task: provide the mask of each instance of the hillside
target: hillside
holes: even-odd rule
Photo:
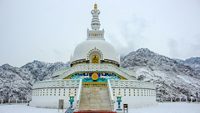
[[[136,51],[134,51],[130,53],[122,58],[121,59],[121,66],[125,68],[127,68],[135,73],[135,76],[137,76],[138,80],[151,81],[152,81],[157,84],[157,96],[158,98],[179,97],[189,97],[191,96],[197,99],[198,95],[197,93],[200,93],[200,74],[197,67],[200,66],[200,63],[195,62],[196,66],[194,68],[194,62],[190,62],[187,60],[177,60],[166,57],[153,52],[148,49],[139,49]],[[190,60],[193,59],[192,57]]]

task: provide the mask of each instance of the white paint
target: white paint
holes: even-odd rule
[[[88,54],[90,51],[91,50],[95,49],[95,48],[99,50],[100,50],[103,55],[103,59],[107,59],[115,61],[119,63],[120,62],[120,58],[118,53],[117,53],[112,45],[104,40],[89,39],[91,40],[87,40],[83,42],[78,45],[77,45],[75,49],[72,57],[71,62],[82,59],[87,59]]]

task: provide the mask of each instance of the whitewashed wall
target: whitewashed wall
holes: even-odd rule
[[[69,106],[69,97],[71,94],[73,95],[75,100],[74,103],[74,108],[76,105],[76,101],[78,93],[81,85],[78,84],[82,83],[81,80],[55,80],[53,81],[44,81],[36,83],[33,87],[32,96],[32,101],[30,102],[30,106],[42,107],[51,108],[58,108],[58,104],[60,99],[64,99],[64,108],[70,107]],[[142,107],[142,106],[155,105],[156,103],[156,97],[155,86],[153,83],[147,82],[143,82],[135,80],[109,80],[110,87],[109,85],[110,98],[112,97],[115,102],[114,105],[114,109],[118,108],[117,107],[117,103],[116,100],[119,95],[122,97],[122,104],[120,105],[127,104],[128,104],[129,108]]]
[[[76,103],[76,98],[78,90],[79,84],[79,80],[56,80],[54,81],[45,81],[39,82],[35,84],[34,83],[32,94],[32,99],[30,103],[30,106],[40,107],[51,108],[58,108],[58,104],[60,99],[63,99],[64,101],[64,108],[70,107],[69,106],[69,99],[70,95],[73,95],[74,97],[74,108]]]
[[[113,96],[115,101],[114,108],[117,109],[117,96],[121,96],[122,99],[121,108],[123,108],[123,104],[128,104],[128,107],[131,108],[144,107],[142,106],[156,105],[156,99],[155,84],[154,84],[150,82],[145,82],[134,80],[119,80],[121,81],[114,80],[110,80],[111,85],[112,89]]]

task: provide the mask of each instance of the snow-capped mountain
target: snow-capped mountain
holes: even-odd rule
[[[0,99],[8,100],[9,98],[14,99],[25,99],[29,97],[30,95],[31,86],[32,86],[29,81],[31,80],[29,76],[30,76],[29,72],[27,72],[20,68],[10,66],[9,64],[5,64],[1,66],[0,67]]]
[[[157,84],[157,98],[178,97],[188,97],[192,96],[196,98],[199,97],[200,91],[200,57],[195,57],[187,59],[188,60],[173,59],[163,56],[153,52],[148,49],[144,49],[142,48],[132,52],[125,56],[121,57],[121,66],[130,70],[135,74],[132,76],[136,76],[138,80],[151,81]],[[5,100],[12,99],[30,99],[31,91],[32,84],[37,81],[41,81],[42,80],[51,78],[53,73],[61,69],[69,66],[69,63],[60,63],[62,62],[54,63],[47,63],[38,61],[35,61],[28,63],[20,68],[11,66],[7,64],[0,66],[0,99],[7,99]]]
[[[54,72],[59,70],[65,67],[68,67],[69,65],[69,63],[63,64],[65,63],[60,62],[52,63],[47,63],[35,60],[34,61],[23,66],[20,68],[23,69],[25,71],[29,72],[31,76],[31,83],[33,83],[37,81],[41,81],[45,79],[51,78],[51,77]]]
[[[5,64],[1,66],[0,67],[0,99],[4,99],[4,100],[8,101],[8,99],[28,99],[30,98],[32,85],[34,82],[39,81],[50,78],[54,72],[68,66],[68,63],[65,64],[60,62],[54,63],[48,63],[37,61],[35,60],[34,62],[28,63],[20,68],[11,66],[9,64]]]
[[[200,73],[194,68],[191,65],[193,65],[195,61],[193,63],[189,61],[190,65],[189,66],[187,59],[186,61],[174,59],[169,58],[158,54],[153,52],[148,49],[144,49],[142,48],[132,52],[125,56],[125,57],[121,58],[121,66],[127,68],[135,73],[135,76],[139,79],[137,80],[151,81],[155,82],[157,85],[158,90],[157,91],[157,96],[158,98],[162,98],[175,97],[175,98],[180,97],[185,97],[185,98],[193,96],[194,98],[199,97],[198,94],[200,94]]]

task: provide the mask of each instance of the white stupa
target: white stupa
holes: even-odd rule
[[[76,110],[73,112],[86,111],[90,110],[94,111],[99,110],[115,112],[118,108],[124,105],[130,108],[143,106],[148,105],[152,105],[156,103],[156,98],[155,85],[150,82],[144,82],[136,80],[132,72],[121,67],[120,66],[120,57],[117,53],[112,45],[107,42],[104,37],[104,30],[100,30],[100,25],[99,16],[100,12],[95,3],[94,8],[91,12],[93,17],[91,24],[91,30],[87,30],[87,40],[81,43],[76,47],[72,56],[70,60],[71,62],[70,68],[66,68],[55,73],[52,79],[38,82],[34,84],[32,92],[32,100],[30,104],[31,106],[53,108],[68,108],[70,105],[69,101],[70,97],[74,98],[73,107]],[[117,98],[123,100],[118,107]]]

